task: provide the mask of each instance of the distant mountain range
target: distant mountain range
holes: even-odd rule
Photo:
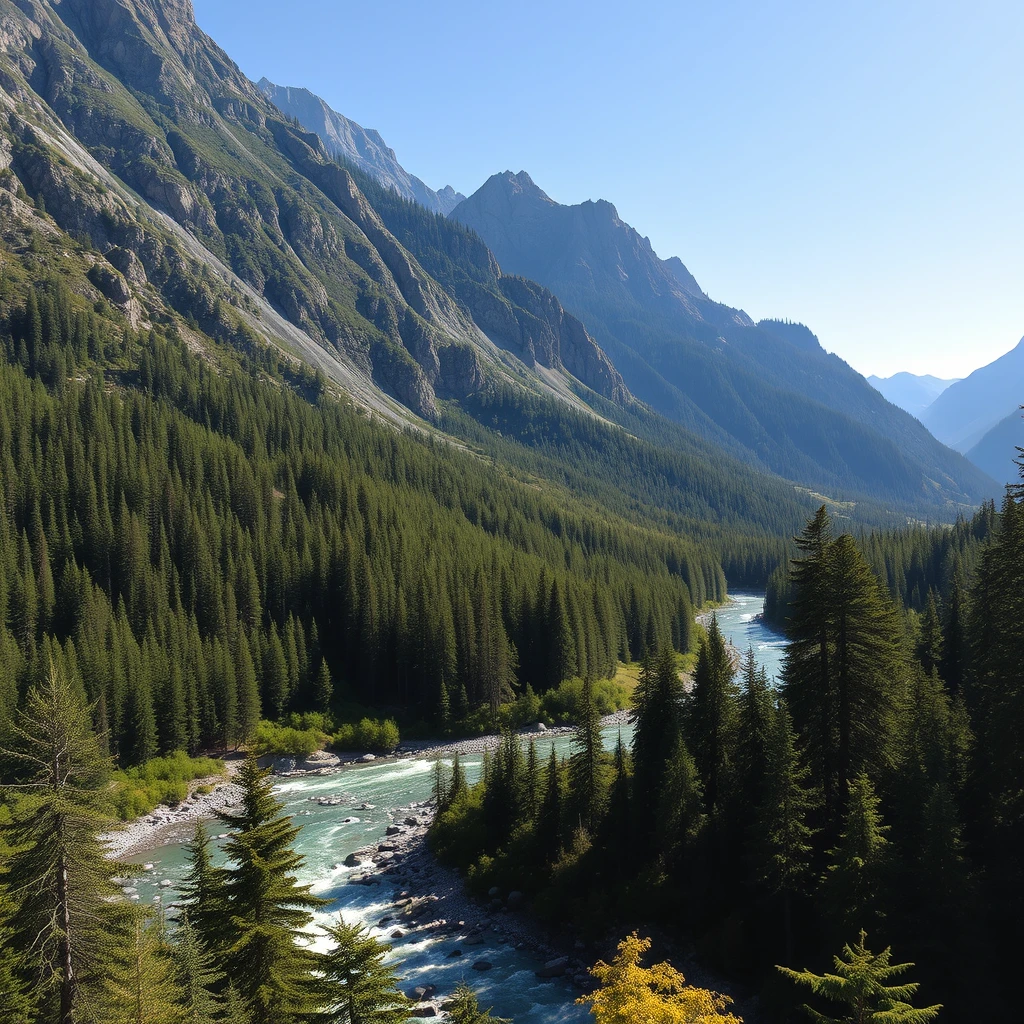
[[[832,494],[868,494],[909,501],[940,493],[991,494],[993,484],[972,465],[943,447],[912,417],[891,405],[844,361],[825,352],[808,328],[782,320],[754,322],[744,311],[711,300],[679,259],[661,260],[645,237],[619,218],[615,206],[603,200],[567,206],[554,202],[524,171],[495,174],[450,215],[477,232],[492,250],[504,272],[534,279],[549,288],[586,326],[617,367],[630,391],[662,413],[754,464]]]
[[[1013,349],[945,390],[923,413],[922,420],[938,439],[959,451],[967,452],[975,448],[990,430],[1009,416],[1024,402],[1024,338]]]
[[[889,401],[918,418],[946,388],[957,382],[960,378],[942,379],[929,375],[915,375],[908,372],[899,372],[887,378],[883,378],[873,375],[867,377],[868,382]]]
[[[997,485],[965,459],[939,445],[915,420],[887,403],[805,327],[780,318],[755,324],[745,312],[711,300],[680,258],[665,259],[605,201],[563,207],[546,196],[525,173],[495,175],[468,200],[447,189],[435,192],[401,166],[381,137],[340,115],[308,91],[253,84],[195,24],[189,0],[0,0],[0,42],[6,63],[0,71],[0,198],[8,212],[0,225],[6,272],[24,263],[26,279],[55,274],[93,305],[107,301],[129,325],[180,324],[181,330],[246,353],[263,342],[321,372],[332,388],[374,415],[515,461],[517,474],[581,488],[633,513],[651,501],[694,524],[702,535],[728,521],[786,536],[820,495],[855,502],[862,523],[951,517],[993,493]],[[28,238],[57,240],[53,262],[33,254]]]
[[[258,87],[281,111],[298,120],[305,128],[318,134],[331,155],[342,158],[386,184],[403,197],[417,202],[431,211],[447,214],[466,197],[448,185],[439,191],[433,190],[417,177],[407,172],[399,163],[395,153],[375,130],[367,129],[332,109],[323,99],[306,89],[277,86],[264,77],[257,83]]]

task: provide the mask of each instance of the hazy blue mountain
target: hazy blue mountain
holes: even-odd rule
[[[945,495],[967,504],[992,494],[995,485],[966,460],[938,444],[916,420],[888,403],[848,364],[824,351],[809,328],[783,320],[766,320],[756,325],[744,311],[710,300],[679,260],[661,260],[646,238],[619,217],[613,204],[599,199],[568,207],[551,200],[526,172],[494,174],[476,193],[453,210],[450,216],[478,232],[507,273],[534,279],[557,295],[566,309],[579,318],[614,362],[629,389],[660,412],[760,466],[829,493],[936,497],[936,483]]]
[[[1016,448],[1024,448],[1024,414],[1019,410],[1015,410],[986,433],[979,442],[966,453],[968,458],[976,465],[998,481],[1008,483],[1021,483],[1020,473],[1014,460],[1021,457]]]
[[[922,421],[938,439],[959,451],[966,453],[975,447],[989,431],[1017,409],[1024,401],[1024,338],[1012,350],[946,389],[921,415]]]
[[[277,86],[264,77],[257,84],[262,91],[281,111],[298,120],[306,129],[319,135],[330,154],[350,162],[393,189],[405,198],[414,200],[432,211],[447,214],[465,198],[449,185],[439,191],[433,190],[420,179],[406,171],[399,163],[395,153],[375,130],[367,129],[334,110],[320,97],[305,88]]]
[[[873,375],[867,377],[868,382],[889,401],[916,417],[920,418],[925,409],[945,390],[961,378],[942,379],[929,375],[915,375],[908,372],[899,372],[887,378],[883,378]]]

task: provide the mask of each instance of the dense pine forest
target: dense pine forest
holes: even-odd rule
[[[786,1018],[797,992],[773,965],[801,963],[828,969],[826,952],[852,946],[863,929],[868,949],[894,948],[900,958],[916,961],[925,1001],[944,1004],[943,1019],[1004,1018],[1016,1002],[1006,936],[1020,932],[1022,879],[1019,736],[1024,706],[1018,668],[1021,579],[1021,494],[1010,493],[998,514],[987,506],[971,521],[937,533],[915,530],[861,540],[837,531],[824,506],[800,534],[777,609],[790,640],[782,680],[773,688],[748,651],[737,675],[714,619],[702,637],[693,678],[682,680],[669,644],[647,652],[635,698],[632,742],[603,753],[597,715],[583,700],[572,755],[564,761],[508,736],[476,787],[468,788],[458,762],[438,786],[442,809],[431,835],[438,855],[466,871],[471,885],[526,888],[541,916],[577,922],[592,935],[652,923],[755,989],[774,1018]],[[926,594],[921,615],[893,598]]]

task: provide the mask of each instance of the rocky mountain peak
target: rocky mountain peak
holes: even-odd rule
[[[263,76],[257,84],[258,89],[282,112],[298,120],[303,127],[319,136],[330,155],[352,164],[405,198],[419,203],[432,211],[447,214],[465,198],[450,186],[435,192],[419,178],[411,174],[399,163],[395,152],[376,130],[365,128],[331,108],[324,99],[303,87],[278,86]]]

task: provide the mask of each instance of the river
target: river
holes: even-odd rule
[[[383,940],[394,926],[377,927],[378,920],[390,910],[391,886],[346,885],[352,870],[339,865],[349,853],[382,840],[396,808],[427,800],[431,795],[433,763],[429,759],[410,757],[375,764],[348,767],[331,776],[284,779],[274,790],[302,828],[296,849],[306,858],[300,880],[311,883],[315,893],[332,901],[329,914],[320,915],[324,920],[340,911],[347,921],[359,920]],[[473,946],[472,954],[455,960],[446,956],[460,944],[451,936],[424,937],[414,934],[393,942],[393,956],[403,980],[403,990],[419,984],[434,984],[442,996],[450,993],[464,976],[476,991],[482,1007],[493,1006],[496,1015],[512,1018],[518,1024],[549,1024],[590,1020],[587,1009],[573,1004],[573,990],[563,980],[539,981],[534,973],[540,965],[533,955],[501,943],[499,936],[489,934],[483,945]],[[771,677],[780,673],[782,640],[754,619],[764,598],[759,594],[737,594],[716,613],[723,633],[742,653],[750,646]],[[135,884],[142,903],[173,900],[187,865],[184,845],[177,841],[130,859],[153,866]],[[481,756],[469,755],[463,760],[470,783],[479,777]],[[484,959],[494,964],[488,973],[472,972],[470,963]],[[605,746],[612,748],[620,729],[614,726],[603,731]],[[568,752],[569,736],[558,736],[553,741],[560,754]],[[338,797],[343,802],[335,806],[319,806],[315,797]],[[631,730],[626,725],[620,730],[627,741]],[[540,753],[546,755],[549,748],[545,742]]]

